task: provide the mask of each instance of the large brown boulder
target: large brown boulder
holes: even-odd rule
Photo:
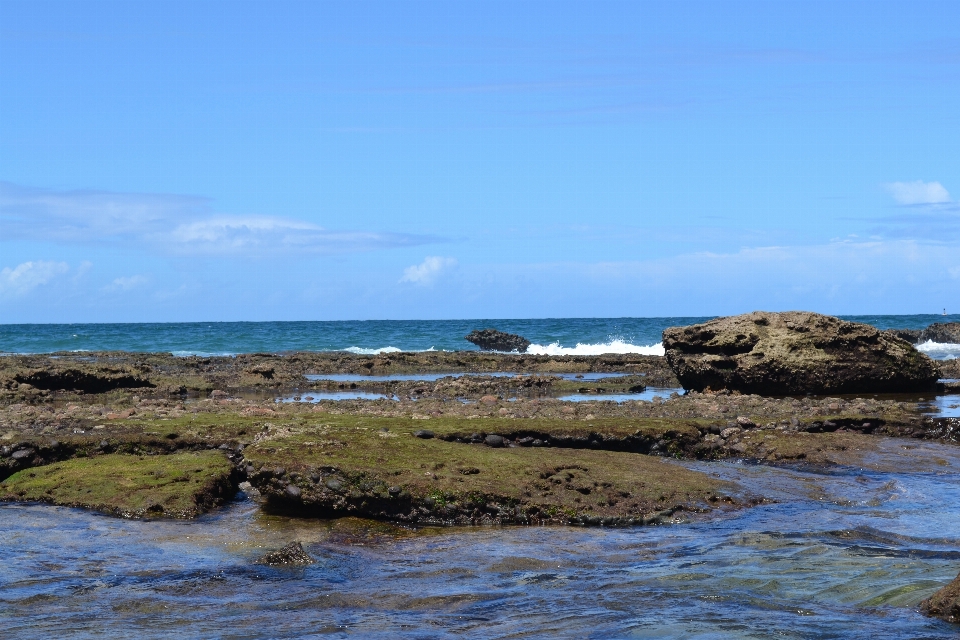
[[[663,332],[663,343],[667,360],[684,388],[700,391],[724,389],[768,395],[904,392],[934,389],[941,374],[937,364],[905,341],[868,325],[844,321],[834,317],[809,312],[755,313],[721,318],[697,325],[669,328]]]
[[[949,622],[956,623],[960,622],[960,574],[951,583],[937,591],[934,595],[920,603],[919,608],[926,615],[940,618]]]

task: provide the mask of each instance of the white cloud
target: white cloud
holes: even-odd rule
[[[0,294],[7,296],[17,296],[25,294],[35,288],[45,284],[62,274],[66,273],[69,269],[68,265],[63,262],[41,261],[27,261],[13,268],[7,267],[0,271]]]
[[[408,282],[420,285],[430,285],[442,274],[457,265],[457,260],[449,257],[428,256],[418,265],[413,265],[406,268],[400,282]]]
[[[104,288],[109,291],[128,291],[147,283],[147,279],[141,275],[133,275],[135,276],[124,277],[120,277],[113,280],[111,284]]]
[[[886,184],[885,187],[897,203],[903,205],[936,204],[948,203],[952,200],[947,190],[938,182],[925,182],[919,180],[911,182],[895,182]]]
[[[74,243],[139,245],[167,253],[197,255],[284,255],[309,253],[330,254],[365,251],[433,243],[444,239],[426,235],[361,231],[331,231],[311,222],[274,216],[239,216],[213,213],[208,199],[166,194],[133,194],[85,191],[57,191],[25,188],[0,181],[0,237],[10,240],[25,239]]]

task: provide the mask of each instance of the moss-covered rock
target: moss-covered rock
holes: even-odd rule
[[[0,483],[0,500],[10,501],[43,502],[59,505],[88,508],[123,517],[164,517],[187,518],[194,517],[221,503],[232,495],[234,487],[231,477],[233,466],[219,450],[162,455],[144,456],[113,454],[74,459],[19,471]]]
[[[414,435],[412,426],[389,428],[383,419],[370,421],[334,420],[314,428],[265,434],[244,451],[249,479],[266,499],[268,508],[310,515],[356,515],[409,522],[445,524],[526,523],[634,524],[657,520],[679,508],[698,510],[719,502],[733,487],[708,475],[692,471],[661,458],[623,452],[549,447],[505,447],[502,435],[494,447],[487,436],[477,445]],[[458,431],[459,424],[436,425],[437,435],[448,436]]]

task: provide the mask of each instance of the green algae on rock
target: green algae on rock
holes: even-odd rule
[[[411,430],[390,429],[383,420],[331,422],[319,426],[264,436],[244,451],[250,481],[266,499],[268,509],[318,516],[356,515],[423,524],[636,524],[656,522],[678,509],[703,510],[720,502],[733,487],[706,474],[689,470],[662,458],[623,452],[560,448],[500,448],[486,444],[468,444],[416,437]]]
[[[121,454],[110,454],[69,460],[19,471],[0,483],[0,501],[45,502],[57,505],[87,508],[123,517],[159,517],[192,518],[223,502],[233,494],[232,465],[219,450],[143,456]]]

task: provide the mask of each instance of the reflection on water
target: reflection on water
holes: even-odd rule
[[[656,397],[666,399],[675,393],[680,395],[684,395],[684,390],[680,388],[647,387],[643,392],[635,393],[579,394],[572,394],[557,397],[559,400],[576,402],[589,401],[613,401],[619,403],[638,400],[651,401]]]
[[[941,417],[960,417],[960,395],[955,394],[936,396],[932,400],[920,403],[920,408],[922,412]]]
[[[294,402],[299,402],[316,403],[325,400],[376,400],[383,399],[398,400],[396,396],[379,393],[360,391],[345,391],[331,392],[315,391],[311,390],[297,395],[279,398],[275,401],[287,403]]]
[[[443,378],[469,376],[510,377],[534,375],[554,376],[569,380],[592,381],[636,375],[628,373],[543,373],[535,374],[503,372],[481,373],[471,372],[473,373],[449,373],[415,374],[368,375],[352,374],[310,374],[303,376],[309,381],[357,382],[424,381],[434,382]]]
[[[874,460],[877,471],[754,466],[734,463],[692,463],[688,465],[741,483],[747,493],[766,495],[781,502],[725,515],[718,520],[681,525],[625,529],[537,528],[473,528],[410,532],[387,525],[354,521],[323,522],[264,516],[249,502],[239,501],[219,513],[194,522],[126,521],[64,508],[15,505],[0,506],[0,611],[5,635],[16,637],[247,637],[535,637],[862,638],[955,638],[956,627],[920,616],[913,607],[960,571],[960,464],[955,447],[891,440]],[[319,563],[295,570],[252,565],[259,554],[299,539]],[[902,451],[914,457],[916,472],[903,472]]]

